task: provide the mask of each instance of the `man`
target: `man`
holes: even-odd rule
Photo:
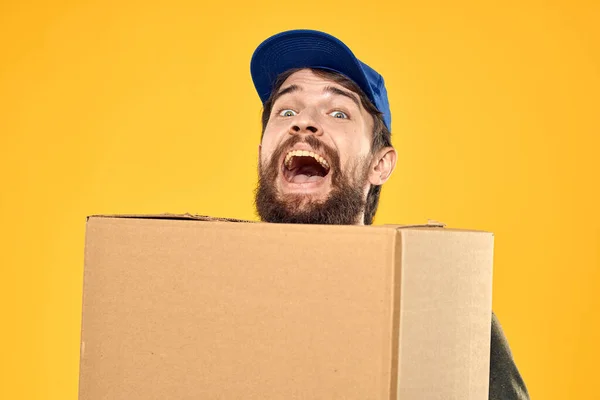
[[[264,106],[262,121],[262,138],[259,150],[259,181],[256,193],[256,209],[262,221],[280,223],[345,224],[371,224],[377,209],[381,187],[390,177],[396,165],[397,154],[391,143],[391,115],[384,80],[378,73],[357,59],[348,47],[334,37],[319,31],[298,30],[280,33],[266,40],[256,50],[250,63],[253,81]],[[491,358],[489,400],[529,399],[528,392],[514,362],[507,342],[496,318],[492,313]]]

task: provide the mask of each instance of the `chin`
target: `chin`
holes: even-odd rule
[[[317,205],[325,203],[329,197],[329,193],[323,194],[308,193],[288,192],[281,192],[281,198],[284,203],[288,206],[290,212],[299,211],[305,211]]]

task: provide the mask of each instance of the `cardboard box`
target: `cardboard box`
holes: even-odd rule
[[[416,226],[317,226],[211,221],[197,216],[168,216],[89,217],[86,238],[79,400],[192,399],[320,399],[484,400],[488,399],[493,243],[492,233],[447,229],[436,225]]]

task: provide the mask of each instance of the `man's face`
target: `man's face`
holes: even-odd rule
[[[280,222],[339,224],[349,224],[362,223],[364,203],[369,187],[368,175],[372,159],[371,150],[373,119],[363,107],[357,94],[332,81],[319,77],[309,70],[301,70],[291,75],[279,89],[279,95],[273,105],[260,148],[259,173],[259,183],[256,200],[258,213],[263,221]]]

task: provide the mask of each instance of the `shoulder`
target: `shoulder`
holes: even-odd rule
[[[504,333],[501,325],[495,313],[492,313],[491,336],[490,363],[490,377],[489,400],[524,400],[529,399],[528,391],[515,363],[508,341]]]

